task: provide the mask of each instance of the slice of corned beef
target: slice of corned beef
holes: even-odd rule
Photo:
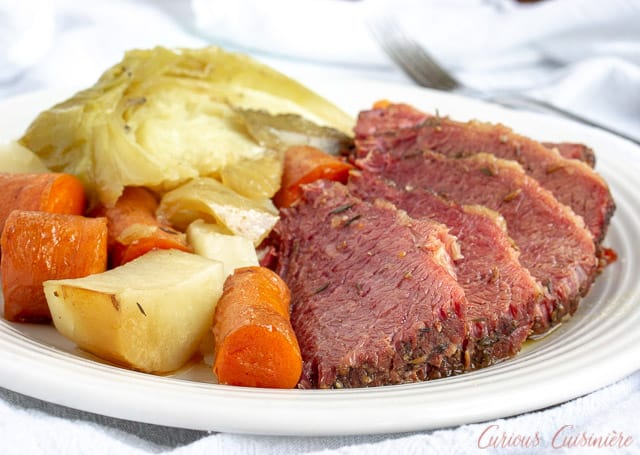
[[[375,106],[371,109],[361,111],[358,116],[354,131],[356,138],[365,138],[369,136],[380,136],[390,133],[395,134],[398,130],[412,129],[418,126],[427,119],[430,115],[409,105],[400,103],[382,103],[378,106]]]
[[[462,204],[477,204],[485,206],[500,213],[506,221],[509,235],[515,242],[520,251],[520,261],[543,286],[544,296],[542,302],[534,316],[533,333],[544,333],[566,315],[574,313],[580,298],[587,293],[598,271],[598,262],[592,236],[585,227],[582,218],[578,217],[566,206],[558,202],[551,193],[540,186],[536,180],[526,175],[520,165],[512,161],[498,159],[491,154],[476,154],[466,158],[453,159],[438,153],[426,151],[398,157],[385,152],[371,151],[366,157],[356,161],[358,167],[377,174],[393,181],[401,188],[409,190],[421,188],[433,191],[446,198]]]
[[[398,188],[393,184],[365,171],[351,174],[348,185],[353,194],[365,200],[385,199],[404,210],[413,218],[429,218],[447,225],[459,243],[462,257],[455,261],[457,279],[463,288],[468,302],[467,313],[469,340],[466,351],[472,369],[487,366],[516,354],[530,334],[533,314],[542,294],[539,284],[519,262],[518,253],[506,231],[505,222],[499,214],[482,206],[462,206],[452,201],[446,201],[432,192],[419,188],[407,191]]]
[[[386,201],[365,202],[351,195],[343,184],[319,181],[304,187],[303,199],[292,207],[281,211],[281,219],[275,228],[279,243],[277,270],[291,289],[292,299],[291,321],[299,342],[303,359],[303,372],[299,388],[344,388],[403,383],[448,376],[465,370],[463,348],[465,333],[464,313],[467,305],[463,289],[456,281],[450,254],[456,254],[456,241],[441,224],[425,220],[415,220]]]
[[[565,142],[561,143],[543,142],[542,144],[547,148],[558,152],[563,157],[567,159],[575,159],[586,163],[589,167],[594,168],[596,161],[594,150],[584,144]]]
[[[615,209],[615,205],[607,184],[589,165],[577,160],[564,158],[561,154],[536,141],[515,133],[507,126],[476,121],[461,122],[422,113],[410,106],[400,104],[361,112],[355,129],[357,147],[363,151],[378,148],[397,154],[412,153],[418,150],[430,150],[455,158],[469,156],[480,152],[492,154],[500,158],[518,161],[529,175],[538,180],[542,186],[552,192],[559,201],[569,206],[577,214],[582,216],[596,243],[600,243],[606,234],[609,221]],[[402,125],[402,130],[396,127]]]

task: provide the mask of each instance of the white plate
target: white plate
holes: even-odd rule
[[[635,195],[640,171],[640,149],[628,142],[593,129],[555,118],[505,110],[456,96],[408,87],[364,82],[350,83],[335,82],[332,86],[312,85],[316,89],[354,114],[381,98],[407,102],[429,111],[435,110],[459,119],[476,118],[506,123],[517,131],[544,140],[575,140],[589,144],[596,150],[599,170],[610,183],[618,207],[605,242],[619,253],[619,260],[604,271],[574,317],[542,340],[528,344],[518,356],[493,367],[451,378],[416,384],[352,390],[320,391],[250,389],[213,384],[208,369],[201,364],[191,366],[172,376],[160,377],[129,371],[106,364],[80,351],[48,326],[22,325],[0,321],[0,385],[14,391],[59,404],[105,415],[150,423],[195,429],[265,434],[315,435],[400,432],[445,427],[503,417],[543,408],[581,396],[629,375],[640,367],[640,285],[637,279],[640,266],[635,244],[640,236],[640,199]],[[68,94],[47,92],[9,100],[0,104],[0,141],[17,138],[35,114]]]

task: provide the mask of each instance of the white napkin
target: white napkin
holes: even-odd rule
[[[211,0],[192,0],[195,26],[203,35],[250,49],[307,59],[315,59],[348,63],[379,64],[386,61],[370,36],[368,25],[380,18],[392,18],[431,52],[452,68],[500,68],[525,65],[547,61],[555,63],[568,63],[595,56],[615,56],[640,63],[640,26],[640,3],[633,0],[611,0],[604,6],[600,0],[551,0],[530,4],[521,4],[511,0],[370,0],[351,1],[339,0],[274,0],[267,2],[256,0],[239,0],[232,2],[219,2]]]
[[[159,1],[155,2],[124,0],[112,0],[105,2],[90,0],[79,2],[75,0],[0,0],[0,98],[13,94],[55,87],[79,89],[92,85],[104,70],[121,60],[125,51],[132,48],[149,48],[158,45],[173,47],[198,47],[206,44],[205,40],[184,30],[178,13],[170,14],[165,10],[181,5],[185,15],[190,13],[188,0]],[[7,78],[3,85],[2,74],[11,75]]]
[[[50,0],[23,0],[19,1],[7,0],[0,0],[0,83],[5,83],[19,76],[21,72],[28,68],[41,58],[50,46],[54,30],[53,12]]]
[[[272,55],[343,64],[385,64],[385,60],[371,40],[363,18],[366,2],[341,0],[237,0],[225,2],[210,0],[192,0],[192,6],[196,28],[202,35],[214,40],[251,51],[257,51]]]

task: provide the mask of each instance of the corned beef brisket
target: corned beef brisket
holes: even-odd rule
[[[577,143],[571,143],[567,142],[563,143],[543,142],[542,144],[547,148],[556,152],[566,159],[575,159],[586,163],[589,167],[594,168],[596,163],[595,153],[591,148],[583,144]]]
[[[358,157],[366,155],[367,151],[374,149],[386,151],[396,156],[422,150],[429,150],[455,158],[463,157],[483,152],[520,163],[527,174],[536,179],[545,188],[552,192],[559,201],[571,207],[576,214],[582,217],[598,244],[605,236],[609,221],[615,209],[615,205],[607,184],[587,163],[591,159],[588,148],[577,145],[563,145],[551,144],[554,148],[549,148],[539,142],[515,133],[507,126],[476,121],[458,122],[443,117],[429,115],[404,104],[393,104],[388,106],[361,112],[355,129]],[[559,150],[571,155],[582,155],[587,162],[563,157]]]
[[[281,211],[281,219],[275,228],[280,250],[277,271],[290,287],[292,297],[291,322],[298,338],[303,358],[302,388],[340,388],[403,383],[447,376],[464,370],[463,344],[465,340],[464,318],[467,305],[463,289],[456,280],[451,257],[457,255],[455,240],[443,225],[429,220],[414,220],[386,201],[365,202],[351,195],[345,186],[338,183],[318,182],[305,187],[302,200],[295,206]]]
[[[543,334],[574,312],[608,258],[601,243],[615,207],[605,181],[592,169],[596,159],[591,148],[575,143],[540,143],[519,135],[504,126],[475,122],[462,123],[424,113],[406,105],[383,103],[359,114],[354,145],[346,154],[357,169],[351,172],[347,185],[323,181],[302,186],[302,200],[283,210],[270,239],[274,267],[292,291],[292,324],[298,337],[304,362],[300,388],[340,388],[395,384],[442,377],[484,367],[516,354],[528,336]]]
[[[542,293],[540,286],[518,259],[519,254],[507,234],[504,221],[499,214],[482,206],[462,206],[452,201],[447,201],[432,192],[418,188],[408,191],[402,190],[370,173],[352,173],[348,185],[352,193],[365,200],[383,199],[392,202],[399,208],[404,210],[413,218],[427,218],[443,223],[459,241],[461,257],[455,261],[456,277],[464,290],[468,303],[467,311],[468,339],[466,351],[472,369],[490,365],[499,360],[515,355],[521,348],[522,344],[530,334]]]
[[[462,204],[476,204],[485,206],[500,213],[506,221],[508,232],[520,251],[520,261],[539,282],[544,289],[544,298],[534,316],[534,333],[544,333],[565,316],[574,313],[580,299],[589,289],[598,271],[599,264],[593,239],[580,217],[576,216],[568,207],[558,202],[551,193],[540,186],[537,181],[525,174],[519,165],[512,161],[502,160],[488,154],[477,154],[464,158],[453,159],[437,153],[426,151],[400,156],[372,150],[363,158],[356,161],[358,167],[393,181],[401,188],[411,189],[420,188],[433,191],[446,199],[450,199]]]

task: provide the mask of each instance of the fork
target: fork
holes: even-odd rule
[[[438,90],[453,92],[501,105],[507,107],[524,109],[552,113],[592,127],[600,129],[639,145],[640,141],[624,133],[586,118],[545,101],[514,92],[493,92],[483,91],[463,84],[435,60],[424,47],[404,32],[390,19],[372,21],[368,24],[373,37],[390,59],[397,65],[416,83],[421,86]]]

